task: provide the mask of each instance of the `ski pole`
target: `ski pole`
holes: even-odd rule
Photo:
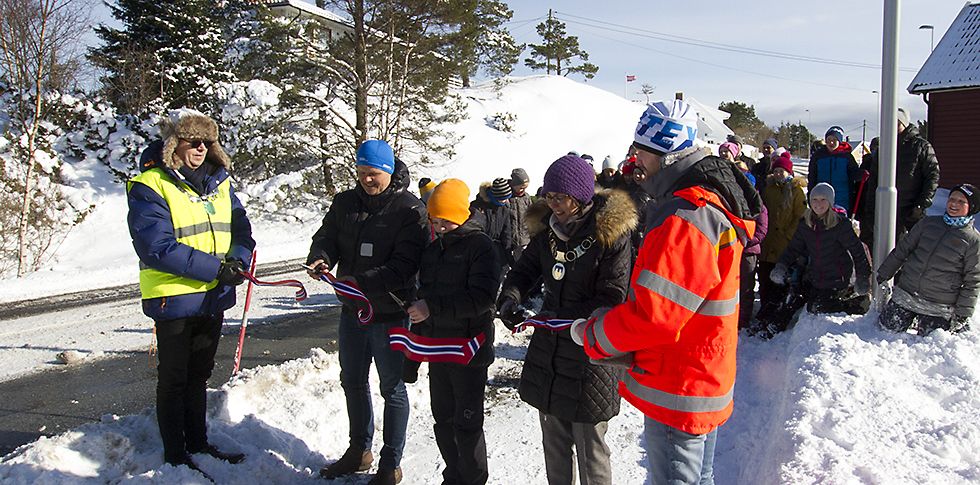
[[[249,278],[246,294],[245,304],[241,321],[240,332],[234,359],[233,376],[239,372],[245,337],[248,318],[247,314],[249,309],[253,287],[253,280]],[[254,277],[256,266],[256,251],[253,249],[249,274]]]
[[[852,212],[852,220],[857,213],[858,208],[860,204],[863,190],[867,181],[870,177],[870,172],[863,170],[861,182],[860,183],[858,189],[854,206]]]

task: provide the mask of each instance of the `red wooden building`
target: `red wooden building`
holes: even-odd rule
[[[923,95],[928,106],[928,137],[934,148],[940,165],[940,186],[948,188],[963,182],[980,184],[980,151],[977,144],[980,139],[980,3],[967,3],[908,87],[909,93]]]

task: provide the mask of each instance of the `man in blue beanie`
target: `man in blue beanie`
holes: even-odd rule
[[[403,354],[388,347],[388,328],[405,327],[409,324],[406,314],[391,295],[408,302],[416,301],[416,274],[419,269],[422,251],[428,242],[427,213],[421,201],[407,190],[411,179],[407,167],[395,157],[391,147],[382,140],[366,140],[357,150],[356,168],[358,185],[336,196],[313,239],[307,262],[313,269],[309,275],[315,279],[336,264],[338,279],[355,284],[364,292],[373,307],[375,316],[369,325],[361,325],[357,319],[358,302],[344,297],[339,326],[338,350],[341,369],[340,380],[345,393],[350,429],[350,446],[340,459],[319,472],[323,478],[331,479],[369,469],[374,461],[371,451],[374,429],[374,421],[368,377],[372,359],[379,375],[381,395],[384,399],[383,441],[378,470],[369,485],[396,484],[402,479],[400,462],[404,448],[409,411],[409,404],[403,377]]]

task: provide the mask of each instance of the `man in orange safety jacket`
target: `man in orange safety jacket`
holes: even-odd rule
[[[713,483],[712,467],[717,428],[732,414],[739,303],[739,263],[745,243],[753,234],[762,203],[757,191],[736,166],[712,155],[708,149],[696,147],[697,119],[694,109],[679,99],[671,103],[651,103],[639,121],[634,137],[638,164],[648,175],[643,187],[654,200],[647,217],[645,235],[633,271],[627,301],[610,309],[597,310],[589,320],[579,320],[572,328],[573,337],[582,343],[587,355],[596,362],[625,363],[629,369],[619,384],[619,394],[645,414],[645,438],[653,483]]]

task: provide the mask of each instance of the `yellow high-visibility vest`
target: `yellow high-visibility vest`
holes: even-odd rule
[[[211,195],[200,196],[182,181],[175,181],[160,168],[152,168],[133,178],[127,183],[127,192],[136,182],[145,185],[161,196],[169,205],[176,241],[222,259],[230,248],[232,236],[231,227],[232,203],[230,193],[230,179],[226,178]],[[139,280],[142,298],[147,299],[203,292],[217,287],[217,279],[205,282],[153,269],[140,262]]]

